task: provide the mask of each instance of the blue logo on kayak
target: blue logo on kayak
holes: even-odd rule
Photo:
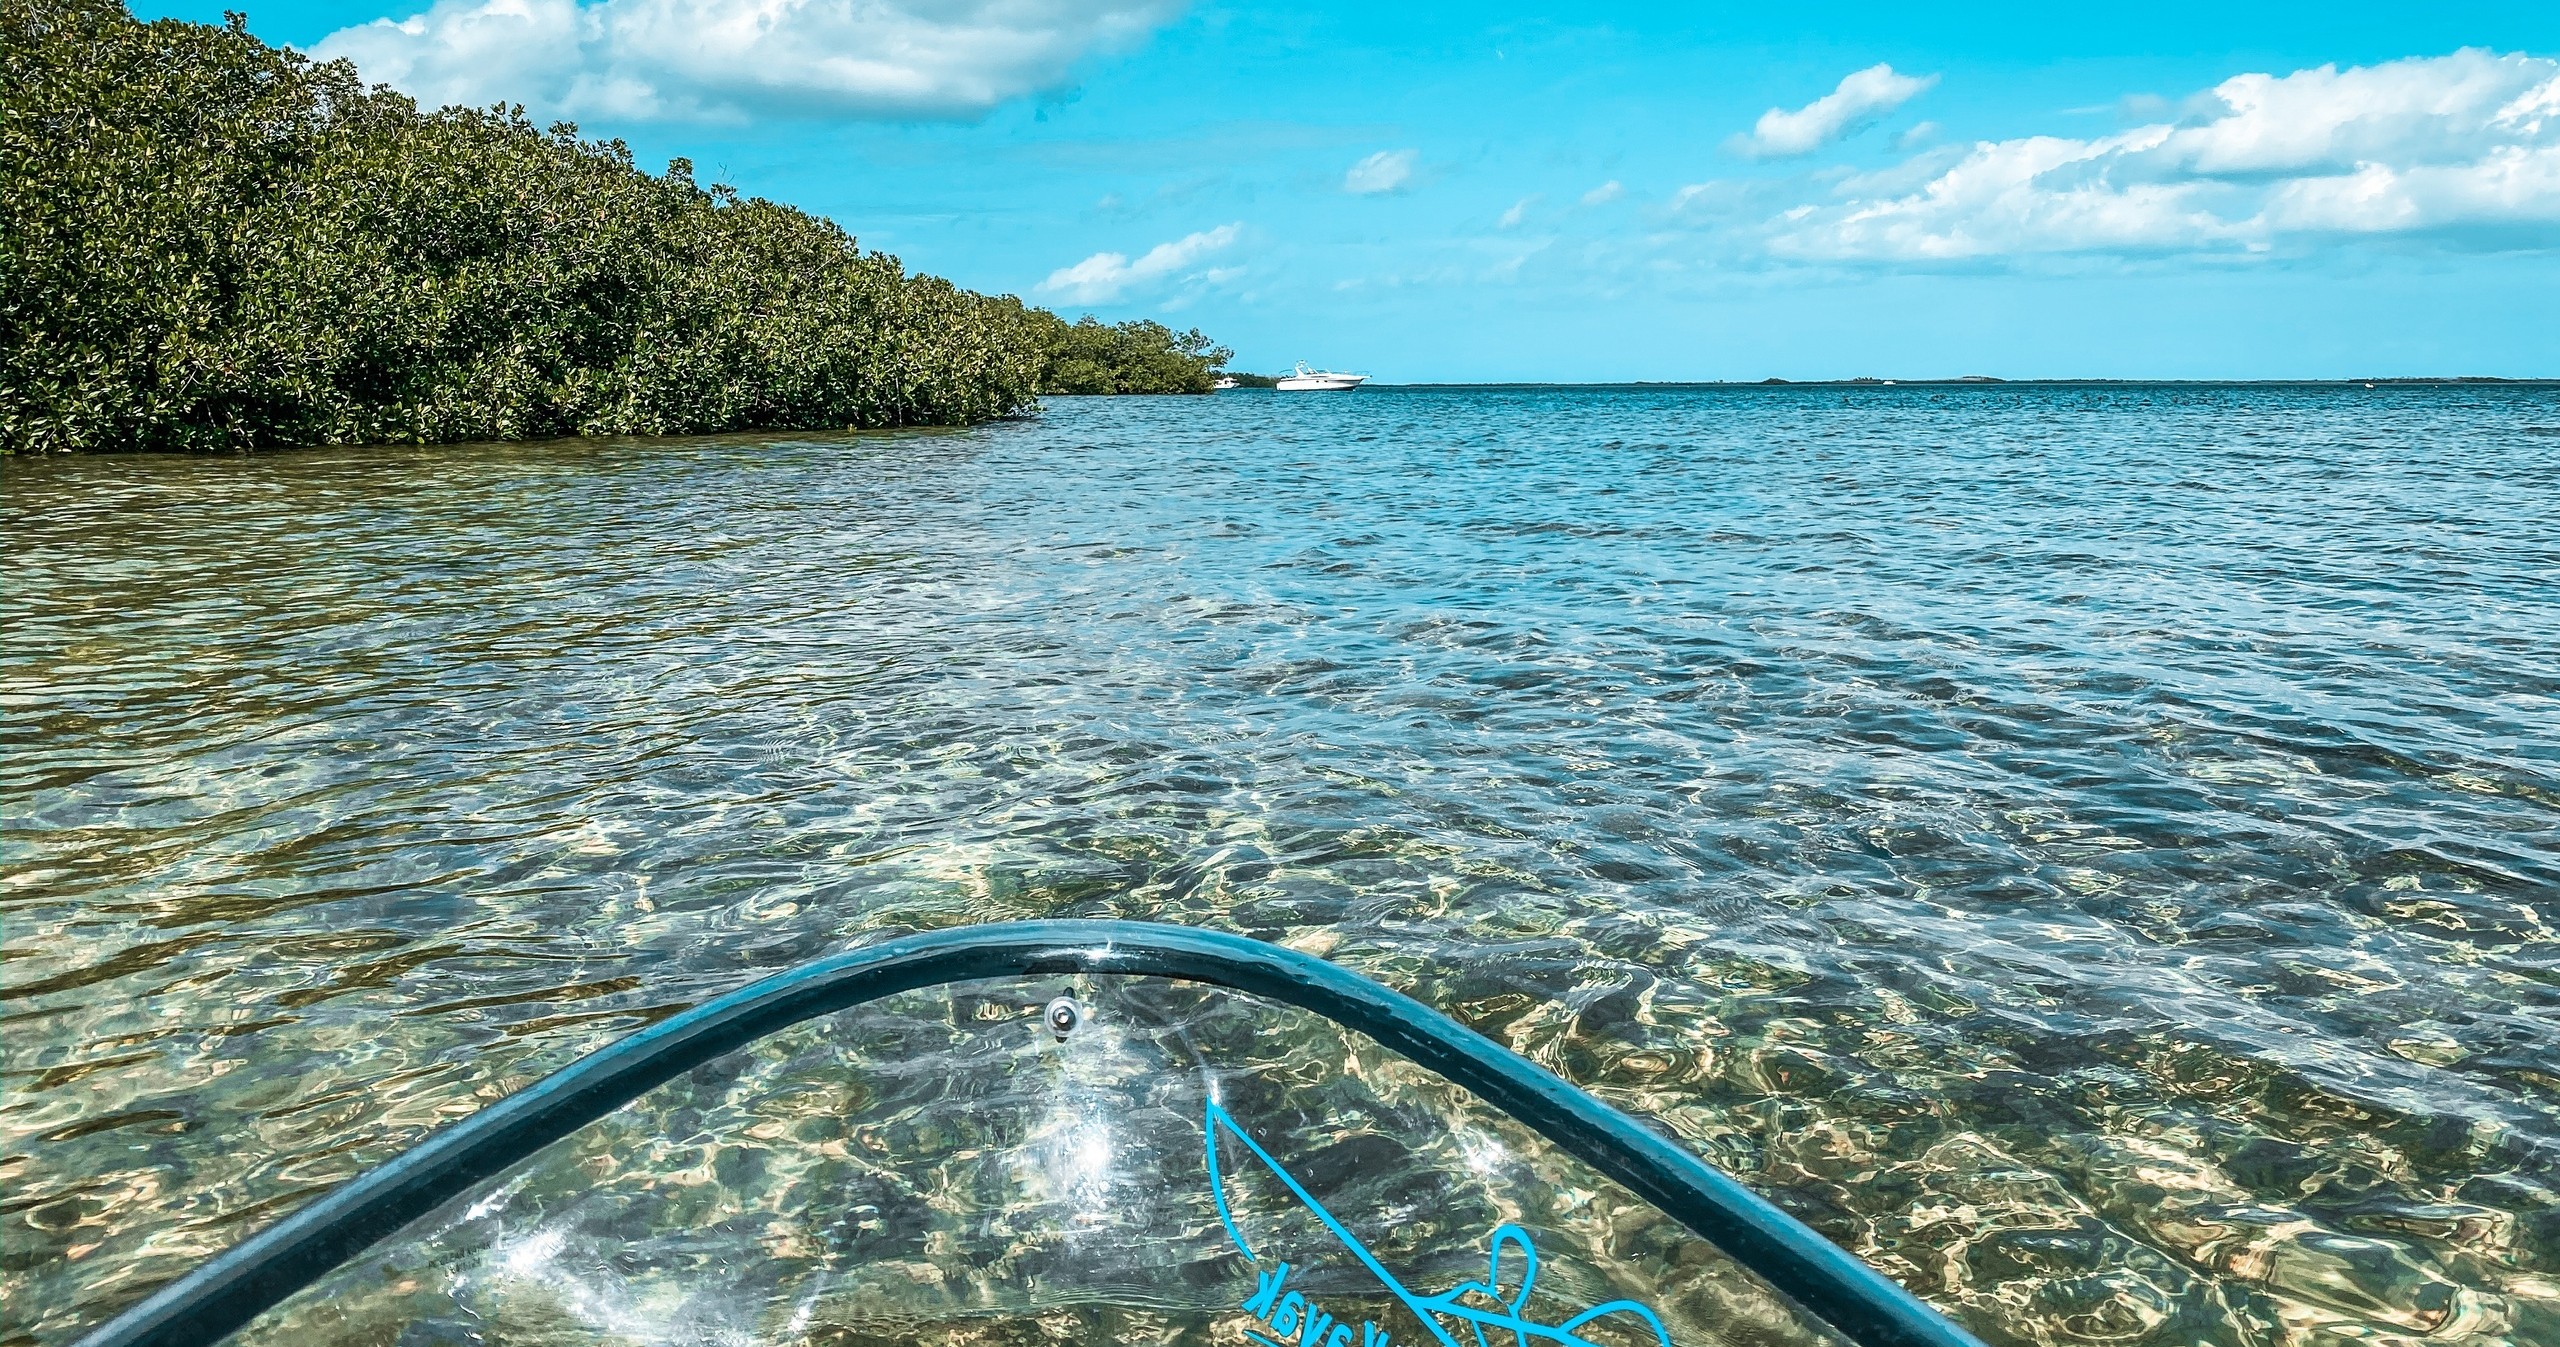
[[[1498,1342],[1527,1347],[1533,1342],[1561,1347],[1600,1347],[1578,1331],[1605,1319],[1616,1319],[1614,1339],[1630,1331],[1663,1347],[1672,1347],[1668,1333],[1652,1310],[1632,1300],[1610,1300],[1549,1325],[1532,1318],[1528,1304],[1538,1276],[1539,1257],[1532,1236],[1516,1224],[1503,1223],[1491,1234],[1486,1279],[1464,1282],[1436,1296],[1411,1292],[1359,1241],[1213,1100],[1206,1105],[1204,1132],[1210,1186],[1220,1219],[1239,1252],[1258,1265],[1256,1288],[1239,1307],[1258,1322],[1245,1335],[1260,1347],[1415,1347],[1419,1344],[1391,1344],[1390,1333],[1365,1318],[1355,1325],[1334,1316],[1290,1283],[1295,1269],[1287,1261],[1273,1265],[1257,1255],[1235,1222],[1219,1155],[1221,1133],[1240,1144],[1440,1343],[1448,1347],[1492,1347]],[[1516,1290],[1505,1295],[1506,1274],[1516,1277]]]

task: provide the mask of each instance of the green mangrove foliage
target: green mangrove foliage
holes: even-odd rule
[[[1042,392],[1068,394],[1207,393],[1233,354],[1196,329],[1180,332],[1146,319],[1108,326],[1089,315],[1072,324],[1044,311],[1035,311],[1043,329],[1045,361],[1042,379]]]
[[[109,0],[7,0],[0,4],[0,444],[10,452],[225,449],[273,445],[971,423],[1028,410],[1040,390],[1109,382],[1117,389],[1206,387],[1198,363],[1224,352],[1152,325],[1123,325],[1103,350],[1053,314],[915,274],[820,217],[695,181],[681,159],[661,177],[639,171],[622,142],[581,140],[574,125],[533,126],[519,109],[423,111],[402,95],[252,37],[236,14],[225,27],[136,19]]]

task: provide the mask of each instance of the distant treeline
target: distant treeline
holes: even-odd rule
[[[682,159],[659,177],[638,170],[621,141],[584,141],[568,123],[537,129],[519,109],[421,111],[409,98],[252,37],[236,14],[225,28],[162,20],[144,25],[107,0],[7,0],[0,8],[0,446],[11,452],[179,450],[590,434],[967,424],[1026,411],[1040,391],[1206,392],[1228,354],[1197,332],[1080,321],[906,271],[827,220],[696,180]]]

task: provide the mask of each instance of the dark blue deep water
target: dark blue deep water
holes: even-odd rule
[[[46,1344],[451,1118],[667,1010],[883,932],[1038,915],[1161,917],[1290,941],[1406,987],[1672,1131],[1999,1343],[2560,1344],[2560,389],[2511,387],[2005,387],[1403,391],[1054,402],[1038,419],[955,434],[703,439],[10,463],[5,504],[6,874],[0,888],[2,1342]]]

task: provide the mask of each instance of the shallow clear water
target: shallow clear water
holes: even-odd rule
[[[1793,1301],[1683,1231],[1661,1211],[1445,1080],[1311,1014],[1243,993],[1139,978],[1048,976],[933,986],[783,1029],[662,1085],[485,1181],[294,1295],[241,1331],[241,1347],[369,1347],[373,1344],[469,1343],[487,1347],[966,1347],[1106,1343],[1127,1347],[1255,1346],[1334,1347],[1542,1341],[1572,1347],[1849,1347]],[[1248,1308],[1276,1275],[1346,1331],[1289,1332],[1287,1315]],[[1041,1008],[1063,991],[1084,1011],[1070,1036],[1052,1036]]]
[[[0,1341],[50,1343],[418,1136],[653,1016],[881,932],[1034,915],[1155,916],[1288,940],[1407,988],[1680,1136],[1998,1343],[2560,1342],[2560,595],[2560,390],[2008,387],[1959,390],[1419,390],[1057,402],[1038,420],[949,435],[621,442],[7,465],[6,702]]]

